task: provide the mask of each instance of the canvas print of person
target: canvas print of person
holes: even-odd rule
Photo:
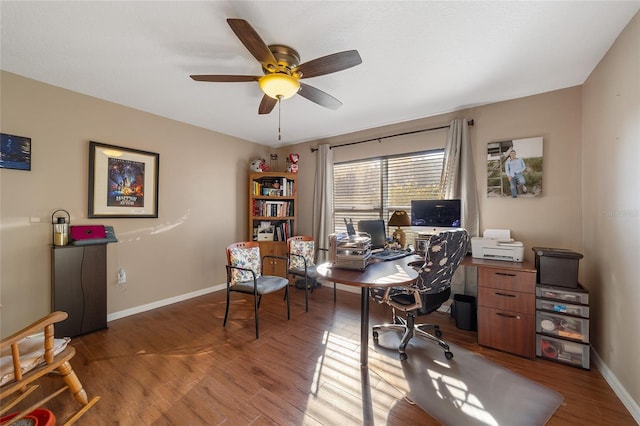
[[[488,144],[487,159],[487,193],[488,197],[528,198],[542,196],[543,144],[543,137],[533,137],[522,139],[516,139],[508,141],[494,142]]]

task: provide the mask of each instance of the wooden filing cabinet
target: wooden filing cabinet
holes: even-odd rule
[[[535,358],[536,354],[535,340],[536,300],[536,269],[527,263],[504,262],[502,266],[498,260],[496,265],[488,266],[484,264],[478,265],[478,344],[529,358]]]

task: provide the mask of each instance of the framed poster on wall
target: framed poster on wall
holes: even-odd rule
[[[88,217],[93,218],[110,217],[108,218],[158,218],[158,192],[159,154],[95,142],[90,142],[89,173],[89,204]]]
[[[2,168],[31,171],[31,138],[1,133],[0,136],[0,168]]]

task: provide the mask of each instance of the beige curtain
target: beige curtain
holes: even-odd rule
[[[313,213],[313,219],[312,223],[313,231],[313,236],[319,247],[324,248],[329,248],[329,234],[333,232],[334,227],[333,220],[333,154],[329,144],[323,144],[318,147],[316,162],[316,176],[314,190]]]
[[[441,181],[440,198],[445,199],[462,199],[462,225],[468,232],[470,236],[479,236],[479,210],[477,194],[477,187],[470,141],[468,123],[466,119],[455,119],[451,122],[447,137]]]

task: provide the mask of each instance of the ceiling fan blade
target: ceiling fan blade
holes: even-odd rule
[[[266,95],[264,95],[259,106],[258,114],[269,114],[273,109],[278,101],[277,100]]]
[[[266,43],[262,40],[258,34],[248,22],[242,19],[234,19],[230,18],[226,20],[233,31],[239,39],[249,51],[261,64],[276,67],[277,61]]]
[[[339,100],[328,94],[316,88],[300,82],[300,89],[298,92],[299,95],[315,103],[327,108],[335,110],[339,108],[342,104]]]
[[[302,74],[301,78],[307,78],[319,76],[347,69],[353,67],[362,63],[362,60],[357,50],[350,50],[332,54],[309,61],[302,64],[292,70],[293,73],[297,72],[301,72]]]
[[[236,75],[193,75],[189,76],[195,81],[216,82],[241,82],[258,81],[260,77],[256,76]]]

